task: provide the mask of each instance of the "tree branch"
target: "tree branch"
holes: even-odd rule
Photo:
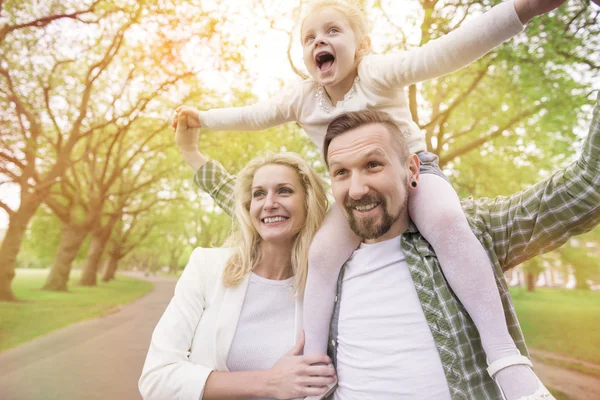
[[[10,220],[15,214],[15,211],[10,208],[7,204],[1,201],[0,202],[0,208],[4,209],[8,215]]]
[[[13,31],[29,27],[42,28],[48,25],[54,21],[61,19],[76,19],[80,21],[79,17],[83,15],[88,13],[92,13],[97,5],[102,0],[97,0],[87,9],[66,14],[60,14],[52,15],[40,18],[27,22],[19,24],[13,25],[8,25],[0,29],[0,44],[4,41],[7,35]],[[0,13],[2,3],[0,1]]]
[[[503,126],[490,133],[452,151],[440,157],[440,167],[457,158],[479,147],[483,144],[499,136],[505,131],[512,127],[522,120],[538,112],[543,107],[543,103],[532,109],[524,111],[514,117]]]
[[[490,66],[494,62],[494,57],[491,57],[491,59],[477,74],[475,78],[471,83],[467,89],[453,100],[451,104],[442,112],[432,117],[431,121],[422,127],[422,129],[427,129],[437,122],[441,118],[447,119],[450,114],[475,90],[481,81],[487,74]]]

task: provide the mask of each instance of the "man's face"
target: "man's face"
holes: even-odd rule
[[[370,124],[347,132],[332,140],[328,149],[329,170],[332,178],[332,186],[334,198],[344,213],[355,233],[364,239],[365,243],[373,243],[393,238],[401,234],[408,227],[408,213],[407,208],[409,179],[418,177],[418,159],[414,155],[407,160],[400,160],[400,156],[393,145],[390,134],[385,126],[378,124]]]

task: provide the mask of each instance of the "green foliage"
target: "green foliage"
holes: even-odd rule
[[[591,290],[587,280],[599,274],[600,272],[600,259],[590,251],[594,247],[588,247],[585,242],[583,243],[579,240],[571,240],[570,243],[563,246],[558,250],[564,262],[573,267],[573,271],[576,281],[576,289],[587,290]]]
[[[244,20],[249,31],[266,36],[289,31],[299,3],[261,2],[250,11],[225,2],[217,6],[184,0],[172,2],[156,1],[101,1],[81,18],[87,22],[101,20],[100,24],[60,18],[41,29],[30,27],[10,32],[0,44],[3,50],[2,61],[16,88],[14,93],[0,92],[0,130],[7,153],[24,161],[25,149],[37,157],[36,168],[42,177],[58,162],[71,163],[60,184],[53,187],[52,196],[76,224],[82,222],[94,211],[102,211],[101,224],[106,226],[112,216],[121,213],[110,248],[130,251],[123,266],[182,268],[194,246],[220,246],[229,232],[230,219],[192,185],[192,175],[175,148],[167,121],[176,106],[185,103],[202,109],[248,105],[257,102],[253,84],[257,77],[245,56],[253,56],[249,35],[240,35],[238,22]],[[599,66],[596,54],[600,53],[600,27],[597,8],[587,7],[586,2],[569,2],[558,11],[531,21],[524,33],[460,72],[417,85],[418,124],[426,131],[430,150],[438,154],[460,196],[492,196],[516,192],[572,161],[590,118],[589,107]],[[501,1],[485,0],[476,2],[411,1],[414,10],[400,25],[385,2],[364,1],[365,8],[374,23],[372,37],[377,53],[414,48],[457,28],[464,16],[470,20]],[[292,123],[260,132],[201,132],[200,149],[235,174],[252,158],[267,151],[296,151],[308,159],[326,179],[326,173],[320,153],[296,125]],[[20,262],[24,265],[47,265],[57,244],[59,224],[44,208],[37,214],[25,240]],[[91,2],[53,2],[46,4],[10,1],[3,5],[9,26],[70,9],[84,10]],[[88,108],[80,108],[91,65],[100,61],[119,32],[124,32],[122,43],[108,66],[92,82]],[[23,119],[10,99],[16,94],[40,124],[42,134],[34,139],[18,122]],[[58,157],[81,114],[81,131],[89,133],[75,144],[70,155]],[[592,265],[587,258],[567,252],[556,253],[575,265]],[[206,88],[214,77],[222,78],[229,86],[214,92]],[[590,279],[597,279],[597,267],[574,268]],[[0,167],[18,174],[17,165],[0,159]],[[542,264],[533,260],[527,268],[540,271]],[[599,243],[598,233],[586,240]],[[117,178],[111,182],[106,181],[113,173]],[[132,235],[124,235],[133,225]]]

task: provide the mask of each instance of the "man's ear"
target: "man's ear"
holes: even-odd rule
[[[418,182],[419,178],[420,168],[420,161],[417,155],[415,154],[411,154],[407,160],[407,168],[409,172],[409,182],[413,181]]]

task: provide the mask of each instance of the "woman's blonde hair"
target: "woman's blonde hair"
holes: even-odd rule
[[[365,13],[360,2],[357,0],[316,0],[309,5],[305,15],[302,19],[301,30],[307,17],[316,12],[325,9],[332,9],[337,11],[346,17],[355,35],[360,47],[357,59],[359,61],[364,55],[370,51],[370,40],[368,36],[369,31],[368,24]]]
[[[252,198],[252,184],[255,173],[262,167],[268,165],[281,165],[290,167],[296,171],[303,186],[306,196],[305,200],[306,218],[305,222],[295,239],[293,244],[291,264],[294,275],[294,289],[296,293],[302,294],[305,286],[308,268],[308,249],[313,238],[320,226],[327,210],[327,199],[322,179],[299,155],[291,152],[269,153],[264,156],[254,158],[238,174],[234,193],[235,213],[233,217],[233,226],[232,233],[225,246],[233,248],[234,252],[226,264],[223,275],[223,282],[226,287],[236,286],[260,261],[259,245],[262,239],[253,225],[249,211]]]

